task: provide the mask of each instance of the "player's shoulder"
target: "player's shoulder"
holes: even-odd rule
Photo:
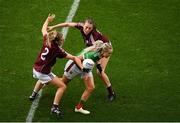
[[[95,51],[90,51],[84,54],[90,55],[97,54],[97,52]]]
[[[102,40],[105,44],[105,42],[109,42],[109,40],[108,36],[103,34],[98,30],[96,28],[96,36],[100,39],[98,40]]]
[[[59,46],[57,52],[59,58],[64,58],[68,56],[70,54],[66,52],[63,48]]]
[[[77,23],[79,26],[83,26],[85,24],[83,22],[79,22]]]
[[[101,32],[98,30],[96,29],[92,31],[92,34],[93,36],[98,38],[103,36]]]
[[[63,47],[58,46],[57,49],[62,52],[66,52],[65,49],[61,48]]]
[[[82,22],[77,22],[75,27],[79,28],[83,28],[84,23]]]
[[[103,34],[97,29],[96,30],[95,28],[94,33],[101,35]]]
[[[55,42],[51,44],[51,49],[53,49],[57,52],[64,52],[65,50],[56,43]]]

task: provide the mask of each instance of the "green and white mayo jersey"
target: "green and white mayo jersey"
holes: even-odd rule
[[[94,61],[96,63],[99,59],[100,61],[100,53],[99,52],[91,51],[90,52],[84,53],[83,56],[84,59],[90,59]]]
[[[95,63],[102,58],[100,58],[100,53],[99,52],[91,51],[87,52],[84,50],[81,51],[81,52],[76,55],[78,56],[82,54],[83,54],[83,59],[90,59],[94,61]]]

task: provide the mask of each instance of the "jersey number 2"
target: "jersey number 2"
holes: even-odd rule
[[[41,58],[43,61],[47,58],[45,57],[49,52],[49,50],[46,46],[45,49],[45,53],[44,51],[41,55]]]

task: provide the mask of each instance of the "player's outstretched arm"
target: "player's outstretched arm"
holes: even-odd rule
[[[85,53],[91,51],[93,51],[97,48],[95,46],[92,46],[88,47],[84,49]]]
[[[48,32],[47,28],[48,30],[48,26],[49,22],[52,22],[54,20],[55,16],[55,14],[49,14],[42,27],[42,31],[41,29],[43,35],[47,34],[47,30]]]
[[[79,67],[79,69],[80,67],[82,71],[83,67],[83,66],[81,62],[81,59],[76,56],[74,56],[70,54],[68,54],[65,58],[73,60]]]
[[[48,29],[49,31],[59,27],[74,27],[78,24],[74,22],[64,22],[66,23],[61,23],[53,26],[49,26]]]
[[[89,47],[88,47],[84,49],[80,52],[78,57],[84,54],[85,53],[92,51],[95,51],[96,47],[95,46],[91,46]]]
[[[100,50],[98,49],[102,47],[104,43],[100,40],[98,40],[94,43],[93,44],[93,45],[82,50],[80,54],[82,54],[86,53],[90,51],[95,51]]]

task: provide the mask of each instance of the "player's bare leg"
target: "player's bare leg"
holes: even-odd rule
[[[55,77],[51,82],[52,84],[58,87],[56,92],[54,100],[53,105],[51,109],[51,113],[55,113],[54,114],[62,116],[63,115],[62,111],[58,108],[59,104],[60,101],[66,88],[66,86],[62,81],[62,80],[57,77]]]
[[[109,78],[105,72],[106,67],[108,63],[110,57],[106,58],[102,58],[100,61],[101,65],[100,63],[101,70],[98,70],[97,68],[97,73],[103,81],[107,89],[108,93],[108,99],[109,101],[113,101],[115,98],[116,97],[115,94],[114,89],[113,91],[111,83],[109,79]]]
[[[90,114],[90,111],[83,109],[84,106],[86,101],[87,101],[95,87],[94,85],[94,81],[93,77],[88,77],[86,76],[82,79],[84,79],[84,81],[86,88],[81,97],[81,99],[79,103],[77,104],[75,108],[75,112],[79,112],[83,114]]]
[[[34,99],[38,96],[38,92],[40,91],[40,89],[45,85],[43,84],[38,80],[36,83],[36,84],[32,93],[30,97],[29,95],[29,98],[31,101],[36,100]]]

